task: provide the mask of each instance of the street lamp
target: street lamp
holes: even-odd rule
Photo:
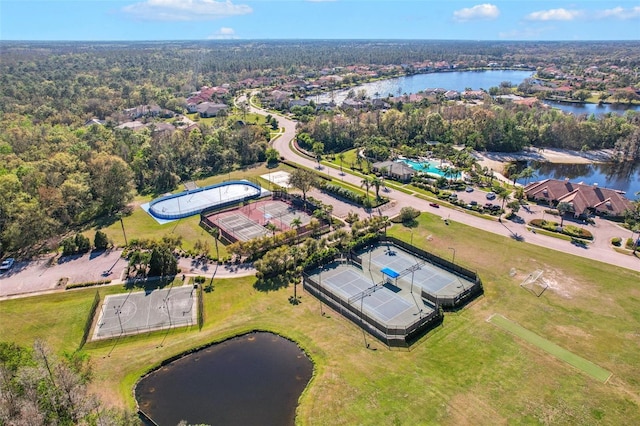
[[[452,263],[455,264],[455,258],[456,252],[455,248],[451,247],[449,247],[447,248],[453,251]]]

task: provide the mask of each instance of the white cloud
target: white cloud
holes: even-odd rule
[[[582,11],[576,10],[569,10],[562,8],[557,9],[553,9],[533,12],[527,15],[526,19],[532,21],[571,21],[583,15]]]
[[[621,7],[617,7],[610,9],[604,10],[596,14],[600,18],[605,18],[628,19],[640,18],[640,6],[637,6],[627,9]]]
[[[470,8],[465,8],[454,11],[453,16],[454,20],[462,22],[471,20],[484,19],[495,19],[501,14],[497,6],[490,4],[486,3],[484,4],[476,5]]]
[[[224,1],[208,0],[145,0],[145,1],[133,4],[123,7],[122,11],[135,18],[146,20],[175,21],[202,21],[218,19],[231,16],[243,15],[248,14],[253,12],[252,8],[246,5],[235,5],[229,0]]]
[[[215,39],[219,40],[230,39],[237,39],[239,38],[235,33],[234,29],[227,27],[221,27],[217,32],[207,37],[209,39]]]

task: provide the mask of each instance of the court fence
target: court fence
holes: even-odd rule
[[[95,315],[100,302],[100,295],[97,289],[96,292],[84,327],[83,334],[81,341],[79,345],[78,350],[82,349],[86,342],[88,338]]]
[[[200,226],[211,234],[212,229],[217,228],[221,239],[225,244],[231,244],[240,241],[234,232],[228,230],[211,218],[223,213],[239,210],[242,214],[248,217],[243,211],[243,207],[247,206],[247,202],[237,202],[217,208],[211,208],[204,210],[200,213]],[[299,210],[306,211],[314,211],[319,208],[312,202],[308,200],[304,201],[303,199],[296,195],[289,194],[284,191],[273,191],[271,196],[273,200],[281,200]],[[315,229],[308,224],[295,229],[299,239],[318,234],[322,234],[330,231],[330,222],[327,220],[323,220],[319,228]],[[264,225],[250,218],[250,220],[262,226]]]
[[[124,336],[136,335],[140,334],[164,331],[186,327],[188,327],[187,332],[194,324],[193,320],[190,317],[188,320],[177,322],[170,322],[169,324],[129,327],[125,330],[115,330],[111,332],[101,332],[98,336],[94,336],[94,340],[103,340],[116,338]]]
[[[347,318],[367,332],[376,337],[390,347],[408,347],[415,338],[428,330],[441,323],[443,318],[442,312],[438,309],[426,314],[422,315],[415,321],[407,326],[390,325],[379,321],[363,312],[361,303],[354,303],[352,304],[326,289],[318,282],[311,277],[308,273],[303,273],[303,285],[304,289],[339,313]]]

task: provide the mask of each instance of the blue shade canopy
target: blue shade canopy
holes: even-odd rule
[[[382,269],[381,268],[381,272],[389,277],[394,279],[398,277],[399,277],[399,273],[391,269],[391,268],[386,267]]]

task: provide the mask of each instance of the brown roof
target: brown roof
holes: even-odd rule
[[[594,210],[599,213],[614,216],[624,216],[624,211],[632,207],[632,203],[626,199],[621,191],[606,188],[602,188],[596,185],[587,185],[579,183],[574,183],[564,180],[547,179],[542,181],[531,183],[525,187],[525,193],[528,198],[539,200],[545,200],[551,203],[567,202],[573,205],[575,214],[585,213],[590,209]]]

